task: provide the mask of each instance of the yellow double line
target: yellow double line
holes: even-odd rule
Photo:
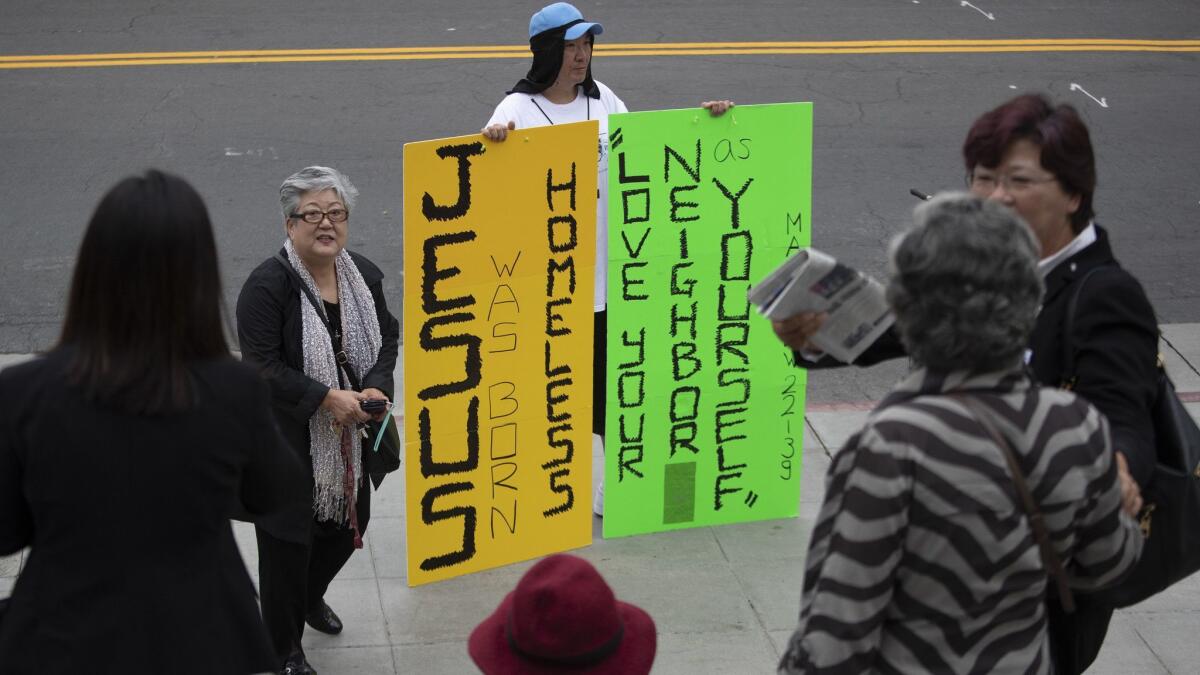
[[[652,43],[598,44],[595,49],[596,55],[611,56],[811,55],[834,54],[1052,52],[1200,52],[1200,40],[1070,39],[931,40],[873,40],[782,42]],[[260,63],[474,59],[530,58],[529,48],[524,45],[491,46],[403,47],[389,48],[201,51],[0,56],[0,69],[18,69]]]

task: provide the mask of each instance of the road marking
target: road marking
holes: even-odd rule
[[[972,4],[966,0],[961,0],[960,6],[965,7],[969,7],[977,11],[991,21],[995,21],[995,17],[991,12],[986,12],[980,8]]]
[[[232,147],[224,147],[224,155],[228,157],[238,157],[242,156],[253,157],[264,157],[265,153],[269,153],[272,159],[280,159],[274,147],[261,148],[242,150]]]
[[[1078,91],[1089,97],[1103,108],[1109,108],[1104,97],[1098,99],[1077,83],[1070,83],[1069,91]]]
[[[681,43],[621,43],[596,45],[595,54],[605,56],[639,57],[660,56],[884,54],[899,53],[1110,52],[1200,52],[1200,40],[1082,39],[999,39],[993,40],[932,39],[928,40],[852,40],[848,41]],[[28,55],[0,56],[0,69],[21,69],[261,63],[479,59],[531,58],[527,45],[496,45],[492,46],[464,46],[275,50],[243,50]]]

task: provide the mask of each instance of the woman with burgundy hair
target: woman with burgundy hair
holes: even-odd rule
[[[1108,416],[1122,482],[1123,500],[1129,510],[1138,502],[1139,488],[1148,485],[1156,459],[1155,435],[1150,412],[1155,396],[1158,331],[1155,313],[1140,283],[1116,262],[1107,231],[1094,222],[1093,198],[1096,184],[1095,160],[1088,129],[1075,109],[1068,105],[1053,106],[1044,96],[1027,94],[1014,98],[975,120],[962,147],[968,186],[974,195],[1012,207],[1031,228],[1040,246],[1039,270],[1045,282],[1045,297],[1029,342],[1026,361],[1036,380],[1046,385],[1071,389]],[[1097,657],[1114,608],[1093,597],[1079,593],[1074,614],[1065,614],[1055,598],[1048,603],[1051,650],[1057,673],[1081,673]],[[779,339],[797,351],[798,363],[817,368],[841,365],[811,351],[808,339],[824,321],[823,315],[804,313],[773,324]],[[894,330],[882,337],[854,363],[868,365],[906,354]],[[1072,334],[1064,334],[1072,298],[1076,298]],[[1067,373],[1068,349],[1075,366]]]

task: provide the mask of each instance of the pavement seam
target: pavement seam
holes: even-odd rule
[[[1133,630],[1135,634],[1153,656],[1163,669],[1169,675],[1174,675],[1173,672],[1157,653],[1144,637],[1138,627],[1134,625]]]
[[[771,640],[770,630],[764,621],[759,610],[751,596],[752,589],[744,584],[740,576],[734,573],[734,576],[745,597],[745,600],[749,606],[763,636],[775,654],[775,658],[779,659],[782,655],[772,639]]]
[[[825,442],[810,419],[805,415],[805,422],[813,436],[814,436],[820,445],[822,450],[828,459],[832,460],[832,456],[827,444]]]
[[[396,651],[392,643],[392,638],[390,624],[387,611],[383,603],[383,594],[375,558],[374,553],[374,545],[372,540],[368,539],[366,543],[368,556],[370,557],[372,569],[372,578],[376,587],[376,599],[380,609],[385,635],[388,641],[389,654],[392,665],[392,673],[395,675],[400,672],[397,662]]]
[[[732,563],[726,552],[722,543],[718,537],[713,532],[713,537],[716,544],[723,558],[726,563],[732,565]],[[711,532],[713,529],[710,525],[707,529]],[[736,577],[736,573],[734,576]]]
[[[1188,359],[1167,337],[1160,332],[1161,341],[1171,349],[1193,373],[1200,375],[1200,372]]]
[[[770,635],[770,631],[763,618],[751,595],[753,589],[748,586],[737,572],[737,567],[729,558],[722,544],[713,527],[707,527],[710,532],[728,566],[730,572],[743,595],[745,601],[751,609],[751,613],[761,632],[775,654],[776,660],[782,657]]]

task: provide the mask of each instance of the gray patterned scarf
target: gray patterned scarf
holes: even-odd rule
[[[327,410],[319,409],[309,418],[310,450],[314,481],[313,508],[317,520],[346,523],[362,477],[361,452],[361,437],[356,429],[342,429]],[[342,346],[357,377],[361,380],[377,361],[382,341],[374,300],[362,276],[347,251],[343,249],[337,256],[335,264],[341,320]],[[332,388],[340,388],[337,367],[328,330],[310,301],[301,293],[303,354],[305,375]],[[288,259],[315,297],[320,299],[320,291],[289,239],[284,242]],[[342,454],[343,433],[349,435],[351,466],[347,467]],[[352,471],[353,494],[346,494],[346,471]],[[348,389],[350,381],[342,375]]]

